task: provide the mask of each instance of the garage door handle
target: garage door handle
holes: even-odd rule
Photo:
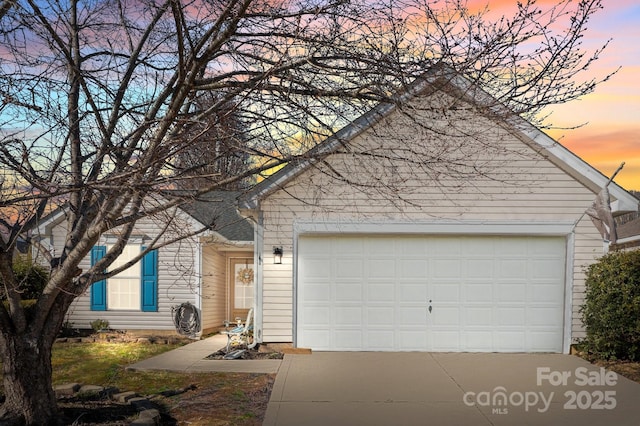
[[[432,302],[431,300],[430,300],[429,302],[430,304],[428,308],[429,313],[433,312],[432,311],[431,301]]]

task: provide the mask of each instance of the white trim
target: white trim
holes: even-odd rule
[[[563,339],[563,354],[569,354],[572,341],[573,295],[573,285],[575,254],[575,230],[571,230],[573,231],[567,235],[566,246],[565,264],[566,269],[565,273],[564,314]]]
[[[263,247],[263,222],[262,213],[260,213],[258,220],[255,224],[254,229],[254,237],[255,241],[254,250],[254,268],[255,272],[254,283],[254,324],[255,340],[258,344],[263,342],[263,266],[264,262],[263,255],[264,252]]]
[[[640,241],[640,235],[633,235],[635,236],[625,237],[627,238],[618,239],[616,242],[616,244],[620,244],[629,243],[631,242]]]
[[[41,222],[36,226],[35,231],[37,233],[36,237],[42,237],[50,235],[52,228],[62,222],[66,214],[65,208],[60,207],[55,211],[53,212]]]
[[[149,236],[141,234],[132,234],[127,240],[126,245],[144,245],[145,240],[152,240]],[[98,244],[114,245],[118,242],[122,235],[104,233],[101,236]]]
[[[209,245],[216,248],[216,250],[223,252],[229,252],[231,253],[239,251],[249,251],[253,250],[254,246],[254,241],[223,241],[213,240],[209,237],[204,237],[198,236],[201,244],[205,245]]]
[[[366,234],[413,234],[418,235],[425,234],[468,235],[532,235],[565,236],[571,233],[574,226],[574,222],[552,222],[466,221],[396,222],[315,222],[302,220],[293,222],[294,244],[299,235],[306,234],[349,233]]]
[[[293,347],[298,347],[298,334],[297,330],[298,318],[298,290],[299,286],[298,277],[298,272],[299,268],[298,261],[299,239],[300,233],[297,227],[297,223],[294,223],[294,227],[292,247],[292,299],[292,341]]]
[[[203,246],[197,238],[195,242],[194,267],[196,286],[197,290],[194,295],[194,304],[195,308],[199,311],[199,315],[201,323],[200,326],[200,331],[196,335],[197,339],[201,337],[203,328],[204,328],[202,323],[203,319],[202,308],[202,294],[203,290],[202,285],[203,278],[202,263],[202,250]]]

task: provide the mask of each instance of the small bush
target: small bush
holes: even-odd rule
[[[588,268],[587,275],[585,301],[580,310],[583,322],[586,328],[587,337],[581,341],[582,349],[596,358],[609,360],[620,359],[635,361],[640,360],[640,250],[624,252],[612,252],[602,257],[599,261]]]
[[[109,329],[109,322],[106,320],[101,319],[97,319],[89,323],[91,327],[91,328],[96,332],[107,330]]]

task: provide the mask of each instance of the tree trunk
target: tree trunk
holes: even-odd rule
[[[0,424],[48,425],[54,422],[57,409],[56,398],[52,388],[51,345],[46,343],[49,339],[40,336],[36,336],[28,335],[13,335],[7,336],[7,344],[2,354],[4,388],[6,399],[0,411]]]

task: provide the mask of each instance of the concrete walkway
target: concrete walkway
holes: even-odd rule
[[[404,425],[601,425],[640,425],[640,385],[573,356],[556,354],[389,353],[350,353],[318,352],[311,355],[286,355],[276,379],[263,426],[363,425],[372,426]]]
[[[227,338],[223,335],[216,335],[209,338],[203,339],[128,366],[125,369],[138,371],[155,370],[186,372],[222,372],[245,373],[261,373],[276,374],[283,360],[210,360],[205,358],[226,346]]]

